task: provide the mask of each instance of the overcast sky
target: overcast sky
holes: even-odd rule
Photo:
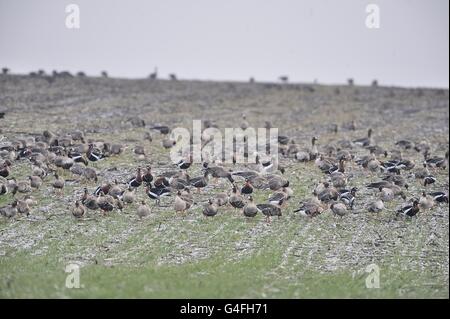
[[[88,74],[97,75],[103,70],[107,70],[111,76],[137,78],[146,77],[157,65],[160,76],[167,77],[167,73],[176,73],[179,78],[247,81],[250,76],[261,81],[275,81],[279,75],[289,75],[291,82],[311,82],[315,79],[322,83],[341,83],[351,76],[359,84],[369,84],[375,77],[382,84],[409,86],[449,87],[449,0],[443,0],[234,0],[166,0],[162,1],[136,0],[74,0],[70,1],[52,0],[0,0],[0,66],[8,66],[13,72],[24,73],[41,68],[49,71],[54,70],[84,71]],[[66,16],[65,7],[71,3],[78,4],[80,9],[80,29],[68,29],[65,24]],[[380,29],[366,28],[366,6],[371,2],[380,7]]]

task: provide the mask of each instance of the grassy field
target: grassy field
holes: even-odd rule
[[[281,216],[268,225],[261,214],[249,221],[231,208],[224,208],[213,218],[205,218],[201,213],[202,204],[215,193],[228,187],[226,182],[212,183],[196,199],[197,204],[184,216],[178,215],[171,209],[173,198],[163,198],[163,207],[154,207],[150,216],[141,220],[136,215],[137,203],[103,217],[99,212],[88,212],[86,219],[76,220],[70,215],[70,208],[86,186],[92,191],[98,184],[78,181],[68,172],[59,172],[68,180],[62,196],[54,193],[48,183],[32,194],[38,202],[30,216],[11,219],[0,218],[0,297],[5,298],[114,298],[119,297],[188,298],[449,298],[449,211],[447,205],[440,205],[411,219],[395,218],[395,210],[404,203],[400,200],[388,204],[387,209],[378,215],[369,214],[364,207],[375,194],[362,186],[379,178],[354,167],[350,168],[350,184],[360,188],[354,211],[339,219],[327,212],[314,219],[301,218],[293,212],[301,200],[309,198],[314,187],[324,176],[313,163],[297,163],[291,160],[281,159],[295,194]],[[101,180],[126,180],[134,174],[136,167],[150,164],[156,173],[174,169],[167,150],[162,149],[160,135],[153,132],[153,142],[143,140],[144,134],[153,123],[191,128],[193,119],[212,119],[222,128],[236,125],[245,111],[252,126],[261,128],[268,119],[284,134],[307,146],[312,136],[318,136],[320,149],[332,141],[365,136],[368,126],[373,128],[376,143],[390,150],[395,148],[395,141],[405,138],[418,142],[426,139],[432,146],[432,153],[442,156],[448,148],[449,90],[355,87],[336,87],[316,85],[286,85],[181,81],[160,81],[80,78],[58,79],[51,83],[43,79],[20,76],[0,76],[0,108],[8,110],[5,118],[0,120],[0,140],[8,141],[49,130],[60,133],[82,129],[88,138],[124,143],[129,147],[121,155],[104,160],[96,166]],[[66,289],[67,264],[80,265],[80,289]],[[380,271],[380,289],[366,289],[367,265],[376,264]],[[11,175],[20,180],[30,175],[31,165],[24,160],[14,164]],[[429,190],[448,190],[448,169],[435,172],[438,181]],[[342,124],[354,119],[358,126],[356,131],[340,130],[337,135],[332,132],[332,124]],[[406,175],[410,186],[408,197],[419,196],[423,187],[410,175]],[[131,150],[137,145],[144,146],[147,154],[144,160],[137,158]],[[405,151],[404,156],[420,163],[421,155],[413,151]],[[271,192],[258,191],[254,200],[263,203]],[[12,195],[0,196],[0,207],[12,202]],[[137,118],[144,119],[148,127],[135,127],[132,121]],[[200,175],[198,165],[190,169],[190,176]],[[355,156],[367,154],[363,149],[354,149]],[[147,196],[140,190],[137,196],[143,200]]]

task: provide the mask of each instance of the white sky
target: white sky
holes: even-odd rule
[[[74,72],[82,70],[91,75],[98,75],[101,70],[107,70],[111,76],[136,78],[145,77],[157,66],[161,77],[173,72],[180,78],[247,81],[250,75],[261,81],[275,81],[279,75],[289,75],[292,82],[311,82],[316,78],[322,83],[344,83],[348,77],[354,77],[357,84],[368,84],[376,77],[381,84],[408,86],[449,87],[449,2],[445,0],[265,0],[121,0],[41,0],[37,1],[19,0],[0,0],[0,66],[8,66],[13,72],[24,73],[40,68],[50,71],[54,69]],[[79,4],[81,28],[77,30],[65,28],[65,6],[71,3]],[[370,3],[378,4],[381,11],[381,29],[367,29],[365,6]]]

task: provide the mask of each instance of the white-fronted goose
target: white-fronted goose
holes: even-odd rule
[[[428,210],[432,208],[434,205],[434,200],[433,196],[429,195],[426,194],[426,192],[422,192],[422,195],[419,200],[419,205],[420,209],[424,210]]]
[[[264,215],[266,216],[266,220],[269,224],[272,216],[282,216],[281,208],[277,205],[272,204],[268,203],[269,204],[258,204],[256,205],[258,210],[259,211]]]
[[[155,200],[157,205],[160,206],[160,202],[161,198],[165,197],[170,196],[171,193],[169,188],[163,187],[155,187],[147,186],[146,189],[146,193],[148,197]]]
[[[98,209],[97,197],[89,194],[87,188],[84,188],[84,192],[82,197],[81,199],[81,203],[91,210],[95,210]]]
[[[384,202],[380,199],[378,199],[368,204],[367,208],[369,212],[377,213],[381,212],[384,208]]]
[[[11,218],[17,215],[18,211],[17,208],[17,204],[18,204],[17,200],[14,200],[11,204],[0,208],[0,215],[5,216],[3,217]]]
[[[258,208],[257,207],[253,201],[253,197],[251,196],[249,196],[249,200],[245,205],[243,209],[243,213],[245,217],[249,217],[251,218],[256,216],[258,212]]]
[[[397,210],[397,215],[401,215],[411,217],[415,216],[420,210],[419,205],[419,201],[415,200],[414,201],[413,203],[414,204],[405,206]]]
[[[75,202],[75,207],[72,208],[72,212],[71,210],[73,216],[78,219],[83,217],[84,216],[86,212],[86,208],[78,201]]]
[[[130,186],[128,188],[123,194],[121,198],[123,202],[127,204],[131,204],[134,202],[135,196],[134,188]]]
[[[334,215],[340,216],[340,217],[344,216],[347,212],[347,207],[344,203],[340,203],[339,202],[335,203],[332,203],[330,206],[330,208]]]
[[[151,209],[146,205],[144,200],[142,200],[140,205],[138,206],[137,210],[137,214],[140,219],[141,219],[151,214]]]
[[[173,207],[176,212],[180,212],[183,213],[185,212],[187,208],[187,204],[185,200],[181,198],[181,193],[179,190],[175,198],[174,205]]]
[[[65,180],[60,177],[56,172],[55,174],[55,179],[52,184],[52,185],[54,189],[59,191],[60,195],[61,194],[63,193],[63,189],[65,185]]]
[[[371,144],[372,140],[372,135],[373,131],[370,127],[367,134],[367,137],[357,139],[353,141],[354,144],[358,146],[365,147],[369,146]]]
[[[233,187],[232,193],[229,197],[229,202],[233,208],[234,207],[236,209],[240,209],[244,207],[245,205],[244,199],[243,198],[238,192],[237,188],[235,187]]]
[[[339,200],[349,207],[351,209],[353,209],[354,205],[355,198],[356,196],[356,192],[359,190],[355,187],[354,187],[349,190],[348,189],[344,189],[339,191]]]
[[[203,210],[203,215],[208,217],[212,217],[216,215],[218,211],[218,208],[216,204],[215,205],[212,199],[209,199],[208,204],[204,205]]]
[[[444,192],[438,191],[428,194],[432,196],[435,202],[440,203],[449,203],[448,194],[447,194]]]

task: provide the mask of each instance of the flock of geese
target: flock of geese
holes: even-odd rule
[[[165,170],[156,174],[151,166],[137,167],[134,174],[123,180],[109,180],[99,175],[96,166],[99,161],[107,162],[110,157],[119,156],[124,150],[124,145],[86,138],[81,130],[59,135],[49,131],[0,143],[0,197],[12,194],[11,202],[0,208],[0,214],[8,218],[30,214],[32,206],[39,204],[32,193],[44,187],[52,187],[55,196],[63,196],[66,183],[62,176],[73,176],[83,188],[82,194],[72,204],[71,213],[76,218],[83,218],[90,211],[98,211],[107,216],[109,212],[137,203],[137,215],[142,218],[151,214],[154,207],[159,207],[163,198],[170,198],[170,204],[177,213],[184,215],[193,207],[200,205],[205,216],[214,217],[220,210],[230,206],[249,219],[263,213],[268,223],[272,216],[281,216],[294,192],[290,185],[286,166],[279,164],[279,158],[257,154],[256,163],[239,166],[234,160],[232,168],[224,166],[213,159],[198,164],[192,164],[192,153]],[[315,217],[328,210],[337,216],[344,216],[359,202],[369,213],[378,213],[385,209],[385,203],[401,198],[404,204],[396,210],[397,215],[413,217],[421,211],[426,211],[436,205],[448,202],[448,194],[444,191],[434,189],[437,171],[448,169],[448,151],[442,156],[431,155],[432,147],[426,142],[400,140],[395,143],[395,150],[387,150],[374,143],[372,136],[373,130],[369,128],[367,136],[353,140],[343,139],[318,147],[318,138],[312,137],[310,146],[306,147],[298,144],[289,136],[278,136],[279,153],[284,162],[291,164],[295,162],[310,163],[324,174],[324,178],[313,189],[311,198],[301,201],[293,212],[306,217]],[[373,190],[373,196],[358,197],[359,188],[352,184],[352,175],[349,170],[377,180],[362,186]],[[171,130],[168,126],[162,125],[149,128],[160,132],[162,146],[168,150],[177,143],[169,137]],[[30,165],[31,174],[25,179],[18,179],[13,176],[14,166],[24,162]],[[272,192],[265,202],[255,203],[257,192],[268,191]],[[422,160],[417,163],[407,157],[415,152],[420,153]],[[222,192],[212,194],[203,190],[212,184]],[[417,184],[418,194],[410,195],[411,178]],[[143,192],[156,204],[150,205],[137,192]],[[144,154],[144,147],[138,146],[133,149],[137,156]],[[356,124],[352,121],[342,127],[355,131]],[[201,169],[197,177],[190,175],[196,165]],[[247,118],[243,115],[241,127],[248,127]],[[147,132],[143,139],[152,141],[151,133]],[[206,194],[208,198],[205,202],[198,199]],[[356,156],[356,150],[364,156]]]

